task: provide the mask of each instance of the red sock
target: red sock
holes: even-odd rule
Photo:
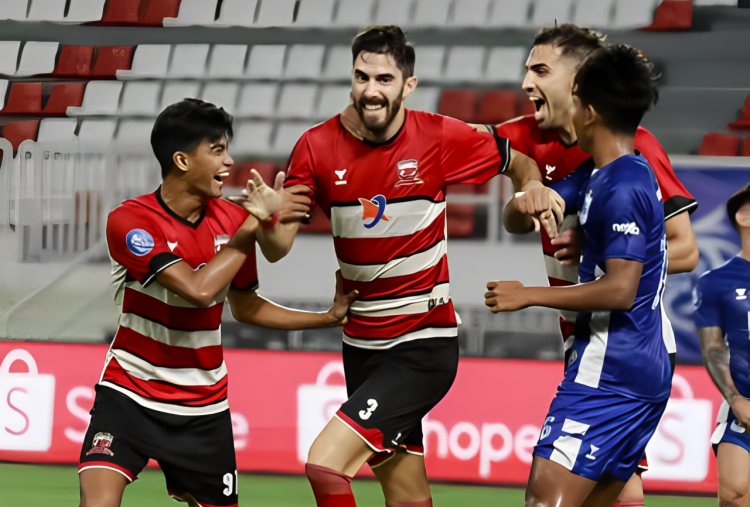
[[[386,501],[386,507],[433,507],[432,497],[429,499],[417,502],[398,502]]]
[[[332,469],[314,464],[306,464],[306,474],[312,487],[316,502],[318,507],[356,507],[356,503],[354,497],[350,484],[351,478]]]

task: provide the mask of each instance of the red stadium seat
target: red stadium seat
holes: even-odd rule
[[[476,123],[493,124],[497,124],[511,119],[517,116],[516,112],[518,99],[516,93],[511,91],[489,91],[482,96],[477,113],[476,118]]]
[[[74,46],[64,45],[61,49],[55,69],[51,75],[58,77],[87,77],[91,69],[91,62],[94,49],[92,46]]]
[[[59,84],[55,86],[42,112],[43,116],[66,116],[68,106],[78,107],[82,104],[86,83],[73,83],[69,84]]]
[[[94,62],[91,69],[90,77],[115,78],[117,70],[127,70],[131,69],[133,48],[132,46],[108,46],[99,48],[94,57]]]
[[[181,0],[141,0],[141,9],[138,21],[138,25],[143,26],[163,26],[163,21],[165,17],[177,17]]]
[[[475,205],[469,204],[461,204],[449,203],[447,207],[446,215],[447,219],[447,233],[449,238],[464,237],[470,237],[474,234],[475,216]]]
[[[39,126],[39,120],[32,120],[28,121],[12,122],[5,125],[2,130],[2,137],[8,140],[13,147],[14,153],[17,151],[21,143],[26,140],[36,140]]]
[[[739,151],[740,138],[735,136],[726,135],[718,133],[709,133],[704,136],[699,149],[699,155],[714,156],[737,156]]]
[[[643,30],[650,31],[669,31],[688,30],[692,28],[693,1],[688,0],[664,0],[659,6],[656,11],[653,22],[650,26],[643,28]]]
[[[750,129],[750,94],[746,99],[739,119],[728,124],[728,128],[732,130],[745,130]]]
[[[108,0],[104,14],[101,21],[93,24],[102,25],[138,24],[139,8],[142,0]]]
[[[4,108],[0,112],[4,114],[41,114],[42,108],[42,83],[12,83],[8,98]]]
[[[746,157],[750,157],[750,137],[746,137],[743,141],[742,148],[742,155],[740,156]]]
[[[452,117],[467,122],[474,122],[476,117],[477,96],[477,92],[472,90],[445,90],[442,95],[439,107],[439,113],[443,115]]]

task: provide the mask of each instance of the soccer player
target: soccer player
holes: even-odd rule
[[[644,113],[657,98],[652,66],[632,47],[620,45],[603,48],[588,57],[575,75],[573,93],[573,121],[579,146],[592,157],[591,169],[576,202],[583,234],[583,253],[578,270],[581,283],[573,286],[525,288],[518,282],[499,282],[484,296],[492,312],[517,310],[533,305],[578,312],[570,363],[547,416],[535,450],[526,496],[526,506],[586,505],[610,507],[635,470],[665,408],[671,390],[672,366],[661,302],[667,271],[667,247],[661,191],[647,160],[634,149],[638,125]]]
[[[336,253],[339,261],[345,291],[359,290],[359,300],[352,306],[343,337],[343,357],[349,397],[311,446],[306,471],[319,507],[355,506],[349,482],[364,463],[368,462],[381,482],[387,506],[425,507],[433,505],[423,459],[422,417],[445,396],[455,379],[458,361],[457,320],[450,297],[445,231],[445,190],[448,183],[483,183],[499,173],[509,176],[520,191],[525,189],[530,213],[549,213],[553,200],[540,183],[539,173],[529,158],[511,150],[507,139],[476,132],[465,123],[442,116],[403,109],[402,102],[414,89],[418,80],[413,75],[415,54],[400,28],[393,26],[372,26],[357,35],[352,45],[353,77],[351,97],[362,126],[358,129],[345,128],[339,115],[305,132],[290,156],[286,185],[308,186],[312,198],[331,219]],[[294,223],[260,231],[257,238],[268,260],[276,261],[291,249],[298,225]],[[270,192],[260,183],[257,193]]]
[[[81,504],[90,507],[119,506],[125,486],[134,480],[152,457],[164,471],[169,495],[193,506],[237,506],[237,478],[231,420],[227,402],[227,372],[223,357],[220,326],[224,299],[228,297],[234,316],[241,322],[285,329],[318,328],[342,325],[355,294],[340,295],[329,311],[321,314],[283,309],[258,295],[254,235],[262,225],[241,207],[221,199],[223,181],[234,162],[227,151],[232,132],[232,117],[210,103],[188,99],[165,108],[156,120],[151,137],[152,148],[162,169],[163,184],[154,192],[125,202],[109,214],[106,233],[121,314],[118,330],[106,358],[104,370],[97,386],[94,407],[80,456]],[[300,219],[305,213],[309,200],[302,195],[290,199],[256,204],[270,215],[281,207],[285,219]],[[284,175],[276,181],[280,190]]]
[[[750,501],[750,414],[750,379],[747,374],[750,361],[750,349],[748,345],[748,316],[750,309],[748,294],[750,286],[750,185],[749,183],[727,201],[728,218],[741,238],[742,252],[716,269],[706,272],[699,278],[695,293],[696,310],[695,317],[705,366],[724,399],[719,411],[718,424],[711,441],[717,459],[719,505],[724,506],[747,506]]]

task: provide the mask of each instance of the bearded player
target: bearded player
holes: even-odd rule
[[[125,486],[135,480],[150,459],[155,459],[163,470],[169,495],[192,506],[237,506],[237,477],[231,420],[227,399],[227,371],[223,358],[220,326],[224,300],[228,297],[234,316],[241,322],[283,329],[321,328],[341,325],[356,294],[340,295],[327,313],[313,313],[284,309],[258,295],[254,237],[262,224],[241,207],[221,199],[223,182],[234,163],[227,150],[232,131],[232,117],[214,105],[190,98],[166,108],[156,120],[151,137],[152,148],[162,169],[163,184],[152,193],[126,201],[108,215],[106,235],[121,312],[118,329],[105,361],[80,458],[81,505],[89,507],[119,507]],[[256,215],[270,215],[281,207],[285,220],[304,217],[310,200],[302,196],[256,202]],[[276,182],[281,190],[283,175]]]
[[[369,463],[382,486],[387,506],[428,507],[432,501],[424,464],[421,419],[446,395],[455,378],[458,361],[457,318],[451,302],[446,251],[445,187],[455,182],[480,184],[501,173],[510,176],[518,190],[530,190],[524,195],[528,212],[549,215],[554,201],[540,183],[539,171],[530,159],[514,151],[504,138],[476,132],[465,123],[438,115],[402,109],[402,101],[416,88],[417,78],[413,76],[415,54],[400,28],[393,26],[372,26],[358,34],[352,45],[353,76],[351,97],[361,125],[353,130],[344,126],[339,115],[305,132],[290,157],[286,185],[306,185],[312,198],[331,219],[335,246],[345,291],[358,290],[360,300],[352,306],[343,337],[343,357],[349,398],[311,446],[306,471],[319,507],[355,506],[349,481],[365,462]],[[279,225],[260,231],[257,238],[266,257],[273,262],[289,253],[298,224]],[[260,182],[258,193],[271,191]]]

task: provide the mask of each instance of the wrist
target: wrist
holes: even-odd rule
[[[266,220],[260,221],[260,224],[262,228],[266,229],[270,229],[275,227],[279,220],[280,214],[278,211],[274,213]]]

